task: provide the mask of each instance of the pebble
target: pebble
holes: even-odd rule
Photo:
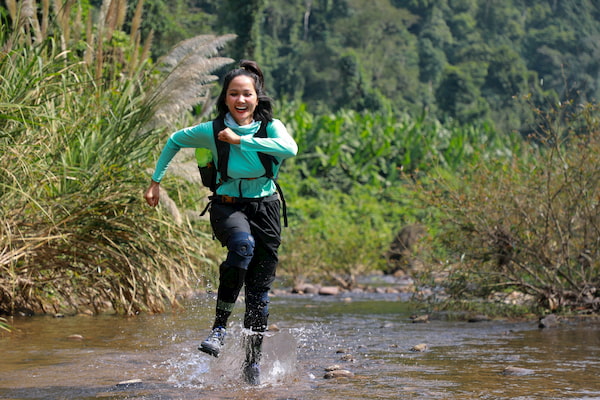
[[[142,380],[140,379],[131,379],[133,380],[128,380],[117,383],[116,387],[125,387],[141,385],[142,384]]]
[[[325,372],[324,378],[327,379],[345,378],[349,378],[354,377],[354,373],[350,371],[341,369],[337,369],[337,370],[330,371],[326,373]]]
[[[72,334],[67,337],[67,339],[72,340],[84,340],[84,337],[82,335],[78,334]]]
[[[292,293],[303,294],[317,294],[319,290],[320,289],[316,286],[311,284],[298,284],[293,288]]]
[[[411,316],[412,322],[415,323],[428,323],[429,321],[429,315],[425,314],[426,315],[416,316]]]
[[[337,370],[340,370],[341,368],[338,364],[334,364],[334,365],[329,366],[324,369],[326,370],[324,371],[329,372]]]
[[[502,373],[505,375],[518,376],[530,375],[534,373],[534,371],[530,369],[517,367],[509,366],[505,368],[504,369]]]
[[[428,345],[424,343],[419,344],[415,345],[410,349],[410,351],[415,352],[423,352],[427,350],[428,349]]]
[[[336,286],[324,286],[319,289],[318,293],[319,295],[330,296],[334,296],[339,294],[340,292],[340,288]]]

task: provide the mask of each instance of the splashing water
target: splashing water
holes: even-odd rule
[[[214,388],[245,385],[242,378],[242,366],[245,355],[243,336],[248,333],[238,327],[228,329],[228,336],[220,357],[216,358],[200,352],[183,351],[176,357],[168,359],[165,363],[170,374],[166,382],[182,388]],[[297,346],[296,339],[289,332],[281,331],[279,332],[268,332],[264,335],[262,359],[260,364],[262,385],[281,385],[296,374],[297,357],[296,350]]]

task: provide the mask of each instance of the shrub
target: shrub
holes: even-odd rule
[[[550,310],[584,309],[598,311],[600,307],[600,203],[600,136],[598,106],[593,104],[575,107],[571,104],[563,104],[550,113],[539,113],[539,129],[535,134],[536,145],[532,144],[509,160],[490,160],[475,163],[462,177],[438,175],[436,186],[429,191],[431,203],[445,214],[442,241],[454,256],[447,286],[454,297],[489,296],[493,291],[517,290],[535,297],[539,304]]]

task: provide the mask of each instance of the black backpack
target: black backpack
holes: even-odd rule
[[[223,117],[220,117],[213,120],[213,134],[218,156],[218,165],[215,165],[214,159],[209,162],[204,166],[198,166],[200,173],[203,185],[207,187],[215,194],[218,187],[224,182],[228,181],[230,178],[228,174],[228,165],[230,149],[230,144],[224,141],[218,140],[218,133],[222,130],[226,128]],[[265,171],[264,175],[274,181],[282,203],[284,220],[284,226],[288,227],[287,216],[286,203],[280,186],[275,179],[273,172],[273,165],[278,165],[279,161],[274,156],[260,152],[257,153]],[[259,129],[254,135],[254,137],[264,138],[268,137],[267,132],[267,121],[262,121]],[[220,181],[217,183],[217,170],[220,174]],[[201,215],[204,215],[210,204],[209,204]]]

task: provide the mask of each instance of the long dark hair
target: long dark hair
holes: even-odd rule
[[[253,80],[258,99],[258,103],[253,116],[254,120],[270,122],[273,118],[272,103],[272,99],[266,95],[266,91],[264,83],[264,77],[262,72],[255,61],[245,60],[241,60],[238,68],[231,70],[225,75],[221,92],[217,100],[217,109],[219,117],[224,117],[229,110],[226,104],[226,93],[231,82],[235,77],[243,75],[249,77]]]

